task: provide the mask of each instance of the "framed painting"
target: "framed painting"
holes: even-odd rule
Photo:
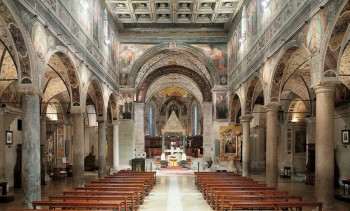
[[[350,130],[342,130],[342,135],[341,133],[342,137],[341,135],[342,139],[342,143],[345,144],[350,144],[349,139],[349,134]]]
[[[13,132],[11,131],[6,131],[6,145],[10,145],[13,144]]]

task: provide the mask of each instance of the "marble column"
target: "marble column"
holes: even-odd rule
[[[162,133],[162,152],[164,152],[165,148],[165,135],[166,134]]]
[[[66,140],[68,140],[67,144],[69,144],[68,149],[68,155],[67,160],[69,164],[72,164],[73,162],[73,153],[72,138],[71,123],[70,119],[66,125]]]
[[[278,151],[277,142],[278,136],[277,138],[278,130],[278,112],[280,105],[276,103],[272,103],[265,106],[265,111],[267,112],[266,117],[266,172],[266,184],[270,187],[278,187]]]
[[[119,121],[116,121],[112,123],[113,125],[113,168],[117,170],[119,167]]]
[[[23,123],[23,133],[22,156],[22,193],[23,197],[22,202],[22,206],[25,208],[31,208],[31,202],[35,200],[41,200],[41,187],[40,154],[40,102],[39,96],[35,95],[26,95],[25,93],[22,97]]]
[[[143,103],[135,103],[134,112],[134,120],[135,118],[134,125],[135,143],[135,153],[140,153],[145,152],[145,143],[144,124],[144,110],[145,104]]]
[[[41,176],[44,178],[41,178],[42,184],[46,184],[46,178],[48,178],[47,171],[48,169],[46,151],[46,143],[47,139],[46,134],[46,114],[42,114],[44,115],[40,118],[40,145],[42,146],[41,153],[41,159],[43,167],[42,168],[44,169],[41,169]],[[51,171],[51,169],[48,170]]]
[[[5,149],[6,145],[6,141],[5,140],[0,142],[0,181],[5,181],[5,172],[6,156]],[[5,118],[5,112],[1,107],[0,110],[0,136],[5,138],[6,137]]]
[[[243,138],[242,155],[242,159],[243,167],[242,165],[243,170],[242,172],[242,176],[250,178],[250,159],[251,161],[250,154],[250,123],[253,118],[253,116],[251,115],[245,115],[240,118],[243,126]]]
[[[99,151],[98,160],[98,177],[101,178],[105,177],[106,173],[106,125],[105,121],[99,121],[98,124],[98,153]]]
[[[73,133],[73,182],[73,186],[76,187],[80,187],[84,186],[85,181],[84,174],[84,121],[83,114],[82,112],[72,113]]]
[[[326,210],[332,206],[334,197],[334,129],[334,102],[335,84],[327,84],[314,87],[315,92],[316,96],[316,132],[315,155],[315,196],[317,200],[323,202]]]
[[[212,102],[204,102],[202,103],[203,121],[203,157],[211,157],[212,160],[214,156],[213,145],[212,139],[213,141],[212,132],[213,118],[212,113],[213,109]]]

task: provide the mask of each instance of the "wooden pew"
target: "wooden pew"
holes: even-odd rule
[[[19,208],[18,209],[16,208],[10,210],[13,211],[33,211],[33,209]],[[99,209],[100,210],[92,209],[87,209],[89,210],[83,209],[85,210],[79,209],[79,211],[102,211]],[[40,211],[52,211],[52,209],[40,209]],[[78,211],[75,209],[66,209],[63,211]],[[103,209],[103,211],[114,211],[111,209]]]
[[[230,202],[230,209],[231,211],[239,209],[246,209],[244,208],[253,209],[272,209],[270,208],[277,210],[281,209],[296,208],[296,209],[304,207],[309,207],[318,208],[319,211],[322,211],[323,204],[322,202],[312,201],[262,201],[258,201],[260,202],[254,201],[242,201],[238,202]]]
[[[74,190],[87,191],[137,191],[139,198],[138,196],[139,202],[139,204],[142,204],[145,197],[145,193],[143,188],[133,186],[129,186],[127,187],[78,187],[74,188]]]
[[[93,190],[93,191],[86,190],[82,191],[76,190],[73,190],[69,191],[64,191],[63,194],[65,196],[116,196],[120,195],[124,196],[124,195],[130,198],[132,203],[136,209],[139,207],[140,201],[140,197],[138,191],[119,191],[121,190],[115,191],[97,191]]]
[[[128,171],[126,172],[122,172],[112,173],[114,174],[110,176],[119,175],[132,175],[130,176],[135,175],[151,175],[156,185],[156,172],[136,172]]]
[[[286,195],[289,193],[286,191],[268,190],[226,190],[222,191],[221,189],[215,190],[217,189],[213,189],[211,194],[210,194],[208,200],[207,198],[207,203],[214,209],[215,209],[215,205],[219,203],[218,202],[221,194],[222,195],[229,195],[233,196],[240,195]]]
[[[94,181],[90,182],[93,183],[106,183],[110,184],[114,183],[125,184],[144,184],[145,190],[145,191],[149,193],[152,190],[153,186],[153,182],[150,180],[140,179],[130,178],[126,178],[118,179],[120,178],[112,179],[114,178],[110,178],[106,179],[101,179]]]
[[[125,205],[125,209],[131,207],[131,210],[135,210],[133,198],[131,196],[131,198],[125,195],[111,195],[107,196],[103,195],[94,196],[88,195],[74,196],[70,195],[72,196],[59,195],[61,196],[56,195],[58,196],[49,196],[49,201],[93,201],[108,201],[113,200],[111,201],[118,200],[123,200],[126,206]]]
[[[104,200],[96,201],[49,201],[44,200],[40,201],[33,201],[32,203],[33,209],[37,209],[38,206],[42,207],[44,206],[50,208],[48,209],[57,208],[61,208],[63,209],[68,208],[72,209],[83,208],[87,209],[92,208],[102,209],[103,208],[112,209],[116,209],[120,211],[122,206],[126,208],[127,207],[123,200],[119,200],[103,201]]]
[[[224,211],[226,207],[227,208],[230,209],[230,203],[233,202],[241,202],[270,201],[274,202],[283,201],[302,201],[302,197],[301,196],[289,195],[288,194],[284,195],[271,195],[267,193],[266,194],[260,195],[221,195],[220,194],[219,199],[215,205],[215,210],[217,211],[219,210]]]

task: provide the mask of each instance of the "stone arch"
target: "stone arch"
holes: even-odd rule
[[[344,37],[348,36],[349,32],[349,28],[350,14],[350,2],[346,1],[342,1],[342,2],[334,7],[339,8],[332,14],[333,18],[329,18],[330,21],[327,26],[325,30],[325,35],[322,41],[320,53],[320,57],[323,61],[320,65],[319,69],[322,71],[323,70],[322,78],[337,78],[339,73],[339,66],[341,57],[344,50],[348,42]]]
[[[27,85],[32,84],[32,85],[39,84],[38,81],[39,78],[37,61],[31,41],[30,34],[25,28],[20,18],[21,14],[15,5],[13,1],[0,1],[0,22],[2,22],[4,26],[5,37],[2,38],[6,46],[8,46],[9,51],[16,65],[19,81],[18,79],[19,84]],[[38,87],[31,87],[34,89],[38,89]]]
[[[79,75],[77,71],[77,68],[74,62],[75,61],[73,57],[68,51],[66,48],[57,46],[55,50],[46,55],[45,62],[44,61],[45,67],[52,65],[49,63],[53,62],[56,63],[60,61],[52,61],[58,58],[65,68],[65,70],[63,70],[57,73],[66,85],[68,91],[70,95],[71,101],[72,106],[80,106],[81,98],[81,92]],[[42,84],[44,85],[45,78],[43,78]]]
[[[257,90],[260,86],[262,90],[263,85],[260,78],[259,79],[258,74],[254,74],[249,80],[248,82],[248,86],[246,96],[245,113],[247,114],[251,114],[253,111],[254,103],[254,99],[256,99],[259,95],[261,93],[257,93]]]
[[[105,117],[104,101],[102,87],[99,81],[96,77],[92,77],[88,84],[89,84],[88,87],[87,94],[92,100],[94,104],[96,112],[96,116],[97,118],[101,118]]]
[[[241,116],[238,116],[241,109],[241,100],[240,96],[236,93],[233,93],[231,96],[229,111],[230,109],[230,122],[237,124],[239,123],[239,117]]]
[[[300,68],[307,65],[310,70],[310,64],[311,64],[309,55],[307,51],[305,50],[305,46],[300,45],[294,40],[289,42],[284,45],[275,58],[276,63],[271,74],[271,78],[269,83],[268,92],[270,94],[268,99],[265,99],[270,102],[279,102],[282,89],[284,84],[293,73]],[[300,60],[293,60],[293,56],[299,56]],[[310,79],[311,82],[311,76]]]
[[[153,82],[146,93],[145,102],[148,102],[155,93],[163,89],[170,87],[178,87],[183,89],[187,91],[193,95],[197,100],[198,102],[202,103],[203,101],[203,97],[201,91],[193,80],[187,77],[182,75],[172,74],[168,74],[168,75],[161,77],[160,77]]]
[[[154,57],[161,52],[180,52],[185,55],[193,56],[198,63],[202,64],[205,69],[201,68],[201,75],[206,76],[211,86],[215,84],[219,84],[219,76],[215,67],[211,60],[206,56],[198,49],[194,47],[187,44],[178,44],[174,47],[167,43],[161,44],[153,47],[147,50],[141,57],[137,59],[131,70],[129,75],[128,84],[135,86],[136,80],[137,75],[143,66]],[[210,73],[206,75],[205,72]],[[146,70],[149,71],[149,69]],[[192,68],[187,68],[190,69]]]
[[[186,77],[192,78],[200,89],[203,96],[203,101],[208,102],[212,102],[211,87],[209,81],[202,77],[197,73],[189,69],[179,66],[167,66],[162,68],[161,68],[149,74],[139,85],[136,90],[136,99],[140,102],[144,102],[146,93],[150,86],[155,80],[161,76],[171,74],[173,73],[188,76]]]
[[[109,116],[108,114],[110,114],[110,120],[113,121],[118,120],[117,98],[115,94],[113,93],[112,92],[109,96],[107,112],[107,115]]]

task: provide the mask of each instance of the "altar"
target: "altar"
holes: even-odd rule
[[[186,155],[183,149],[186,147],[185,134],[185,130],[182,126],[175,113],[173,111],[165,125],[164,129],[162,129],[162,151],[161,160],[163,161],[167,161],[170,166],[178,166],[178,165],[180,161],[185,160],[186,162]],[[165,138],[166,134],[171,135],[177,134],[178,136],[176,137],[180,137],[180,133],[182,136],[182,143],[174,142],[170,142],[170,146],[166,146],[165,143]]]

